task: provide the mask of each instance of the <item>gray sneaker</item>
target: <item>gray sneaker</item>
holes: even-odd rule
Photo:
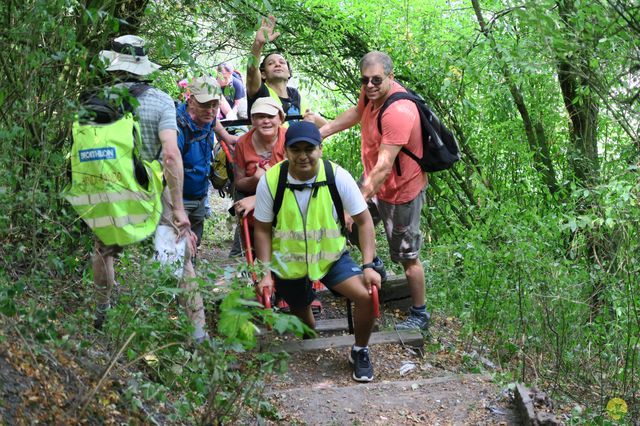
[[[421,330],[427,330],[429,326],[430,320],[430,314],[426,311],[423,312],[417,311],[410,307],[410,315],[403,321],[395,325],[397,330],[412,330],[416,329]]]

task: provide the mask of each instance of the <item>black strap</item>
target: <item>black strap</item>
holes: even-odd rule
[[[343,204],[336,185],[335,181],[335,177],[332,165],[330,161],[326,159],[323,159],[325,169],[326,179],[327,184],[329,189],[332,200],[335,207],[337,216],[341,226],[341,231],[343,235],[347,236],[347,232],[345,220],[344,215],[344,211]]]
[[[250,125],[252,124],[251,119],[239,119],[235,120],[221,120],[220,123],[224,128],[230,127]],[[289,115],[291,116],[286,116],[285,121],[296,121],[303,120],[303,115]]]
[[[130,95],[137,99],[149,89],[152,87],[144,82],[138,82],[128,87],[128,91]],[[125,100],[124,98],[123,105],[124,112],[130,112],[135,114],[135,109],[126,98]]]
[[[140,82],[133,85],[129,88],[129,93],[133,96],[137,98],[147,91],[147,90],[151,88],[152,87],[148,84],[144,82]]]
[[[285,187],[287,182],[288,164],[288,160],[284,160],[280,166],[280,170],[276,189],[276,193],[274,197],[274,203],[273,207],[274,217],[272,222],[272,226],[275,227],[277,223],[277,217],[283,201]]]
[[[316,196],[318,188],[322,186],[328,186],[333,204],[335,207],[339,222],[341,226],[341,232],[346,236],[346,227],[343,204],[336,185],[334,171],[331,163],[328,159],[323,159],[326,177],[326,181],[322,182],[315,182],[311,184],[292,184],[287,182],[288,164],[288,160],[283,161],[281,165],[275,194],[273,207],[274,217],[271,225],[275,227],[277,223],[277,217],[282,204],[285,188],[296,190],[301,190],[309,188],[315,188],[313,196]]]
[[[401,100],[410,100],[414,102],[419,111],[417,103],[421,101],[418,97],[410,93],[406,92],[396,92],[389,96],[385,101],[381,108],[377,118],[377,128],[379,133],[382,134],[382,115],[390,105],[396,101]],[[415,161],[419,163],[420,159],[413,153],[405,147],[402,147],[400,151],[408,155]],[[396,169],[396,173],[398,176],[402,176],[399,162],[399,158],[400,157],[396,156],[394,163]]]
[[[133,56],[146,56],[146,50],[141,46],[134,46],[130,44],[126,43],[120,43],[112,40],[112,50],[118,53],[125,54]]]
[[[296,191],[295,190],[301,191],[307,189],[317,189],[318,187],[327,185],[327,182],[323,181],[324,182],[302,183],[298,184],[294,184],[289,182],[286,183],[286,188]],[[314,192],[314,198],[317,192],[317,191]]]

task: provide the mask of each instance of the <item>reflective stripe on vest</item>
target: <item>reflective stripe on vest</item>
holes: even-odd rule
[[[127,225],[135,225],[139,224],[143,222],[148,218],[148,214],[142,214],[140,215],[131,215],[120,217],[115,218],[110,216],[106,216],[97,218],[85,218],[85,222],[92,228],[101,228],[111,226],[121,228]]]
[[[151,198],[149,194],[139,192],[127,191],[129,190],[116,193],[105,193],[87,194],[67,197],[67,200],[73,205],[90,205],[102,203],[114,203],[122,201],[137,200],[143,200],[147,201]]]
[[[340,230],[340,225],[333,215],[334,208],[328,186],[324,185],[317,188],[317,194],[310,197],[306,215],[303,219],[294,193],[291,189],[285,188],[281,208],[278,214],[277,224],[272,233],[272,252],[271,269],[280,277],[284,279],[296,279],[308,276],[310,280],[318,280],[325,276],[333,264],[340,258],[346,247],[346,240]],[[276,193],[281,164],[279,163],[267,171],[266,176],[268,186],[272,196]],[[316,182],[322,182],[326,180],[324,165],[320,160]],[[332,162],[334,172],[336,167]]]
[[[127,113],[120,120],[107,124],[80,124],[77,120],[73,125],[73,144],[70,156],[72,179],[62,193],[65,197],[101,241],[107,245],[128,245],[141,240],[154,233],[162,213],[161,194],[163,189],[161,164],[157,161],[141,162],[149,179],[148,188],[142,187],[136,180],[133,161],[134,152],[140,152],[140,127],[131,114]]]

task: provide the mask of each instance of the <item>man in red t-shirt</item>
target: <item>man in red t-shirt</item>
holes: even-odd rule
[[[400,151],[403,146],[418,156],[422,157],[422,137],[419,113],[414,103],[409,100],[399,100],[391,104],[382,115],[382,134],[377,126],[379,112],[385,100],[393,93],[406,90],[394,80],[393,65],[390,57],[385,53],[373,51],[365,55],[360,62],[360,69],[362,86],[358,104],[344,112],[331,122],[323,126],[320,131],[323,138],[361,123],[361,154],[364,167],[364,179],[361,186],[361,192],[367,201],[375,222],[383,221],[389,246],[391,261],[402,263],[409,286],[412,302],[408,319],[396,325],[396,329],[427,329],[431,315],[426,311],[424,270],[419,255],[422,244],[420,225],[421,210],[424,203],[427,177],[416,162]],[[401,174],[395,164],[397,160]]]

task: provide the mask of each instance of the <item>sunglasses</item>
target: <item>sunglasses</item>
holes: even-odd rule
[[[380,76],[368,77],[362,76],[360,79],[361,84],[366,86],[367,85],[368,85],[370,81],[374,86],[378,86],[382,84],[382,82],[389,76],[381,77]]]

